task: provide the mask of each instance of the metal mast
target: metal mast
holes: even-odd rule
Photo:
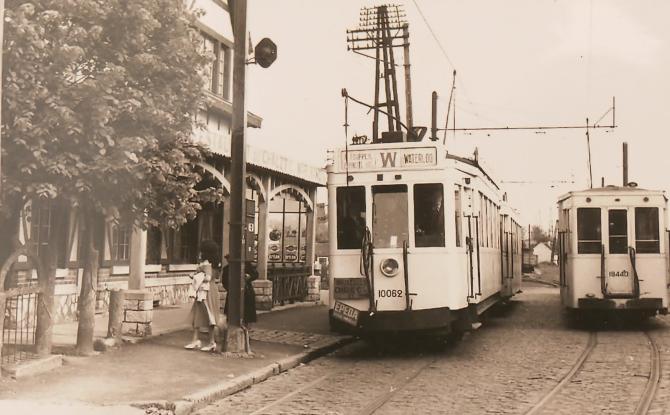
[[[373,125],[373,142],[379,142],[379,117],[381,113],[387,117],[388,132],[400,132],[402,127],[398,96],[394,48],[403,47],[405,61],[404,65],[405,73],[405,90],[407,105],[407,117],[410,124],[412,119],[411,98],[411,88],[409,68],[409,45],[408,40],[409,34],[404,12],[398,5],[384,5],[376,7],[361,9],[358,29],[347,30],[348,49],[354,52],[375,60],[375,99],[372,108],[374,112]],[[364,53],[365,50],[375,50],[375,55],[371,56]],[[384,100],[381,100],[382,88],[382,79]],[[379,110],[385,106],[385,111]]]

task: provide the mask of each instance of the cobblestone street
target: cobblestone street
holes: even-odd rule
[[[583,329],[570,324],[560,307],[557,289],[529,282],[510,305],[495,310],[487,316],[481,329],[467,336],[458,344],[437,351],[423,339],[401,347],[386,347],[381,351],[364,342],[357,342],[330,355],[276,377],[201,409],[199,415],[226,413],[283,414],[329,413],[334,414],[365,413],[398,414],[416,413],[521,414],[529,412],[547,414],[634,413],[649,379],[651,364],[648,332],[658,345],[662,361],[670,360],[670,326],[666,318],[660,317],[641,324],[618,327],[601,324]],[[670,375],[661,371],[661,381],[649,413],[662,414],[670,401]],[[582,364],[573,370],[580,357],[588,348],[592,335],[595,343]],[[550,398],[544,399],[564,379],[564,383]],[[535,405],[544,400],[542,407]]]

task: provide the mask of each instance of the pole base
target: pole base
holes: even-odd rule
[[[223,352],[228,354],[243,355],[252,354],[250,346],[249,332],[246,328],[235,326],[228,326],[224,334],[223,348]]]

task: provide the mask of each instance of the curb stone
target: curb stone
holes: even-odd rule
[[[279,374],[329,353],[355,341],[355,337],[348,336],[334,340],[312,350],[292,355],[249,373],[221,383],[214,385],[196,393],[188,395],[178,400],[172,401],[139,402],[129,404],[132,406],[142,408],[153,406],[173,411],[175,415],[188,415],[201,408],[213,402],[234,394]]]

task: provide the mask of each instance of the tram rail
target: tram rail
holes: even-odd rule
[[[636,415],[642,415],[648,413],[657,391],[660,384],[661,368],[661,362],[660,351],[652,336],[648,332],[644,332],[649,341],[651,362],[650,369],[650,375],[643,394],[634,413]]]
[[[594,331],[589,333],[589,337],[586,346],[569,371],[565,375],[547,394],[525,413],[527,415],[535,415],[541,413],[547,408],[549,403],[554,401],[560,393],[564,390],[566,385],[570,383],[580,371],[591,355],[598,344],[598,339],[597,332]],[[647,339],[650,350],[650,367],[649,376],[644,390],[635,408],[634,415],[644,415],[648,413],[660,384],[661,366],[660,350],[649,332],[642,332]]]

